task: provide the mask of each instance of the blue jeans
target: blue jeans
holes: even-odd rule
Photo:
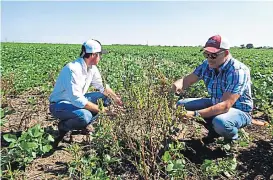
[[[83,108],[79,108],[73,105],[68,101],[62,101],[55,103],[51,103],[49,108],[51,113],[53,116],[61,121],[61,123],[59,123],[59,130],[68,131],[75,130],[79,130],[84,128],[93,121],[98,118],[98,114]],[[105,106],[109,106],[111,102],[111,101],[108,97],[103,94],[99,92],[91,92],[93,93],[89,93],[85,94],[85,97],[91,102],[97,104],[97,103],[98,98],[103,100],[103,105]]]
[[[207,123],[207,128],[205,124],[205,127],[210,131],[214,131],[219,135],[223,136],[226,139],[234,139],[232,140],[238,139],[238,129],[250,124],[251,124],[251,119],[252,119],[250,114],[234,108],[230,108],[230,110],[226,113],[221,114],[210,118],[205,118],[205,119]],[[213,105],[210,98],[186,98],[188,99],[179,100],[177,103],[178,107],[180,105],[184,105],[185,109],[191,111],[193,111],[207,108]]]

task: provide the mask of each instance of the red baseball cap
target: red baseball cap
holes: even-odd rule
[[[226,50],[230,49],[230,44],[228,40],[224,37],[219,35],[215,35],[215,36],[210,37],[206,43],[204,47],[204,50],[208,51],[212,53],[215,53],[222,49],[226,49]]]

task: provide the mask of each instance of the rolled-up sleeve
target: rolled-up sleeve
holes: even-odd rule
[[[82,90],[78,82],[77,82],[80,78],[81,77],[77,77],[77,73],[76,73],[72,70],[67,68],[65,69],[63,74],[67,80],[68,81],[63,81],[63,86],[67,93],[68,97],[73,105],[77,107],[82,108],[86,105],[88,101],[86,97],[83,95]]]
[[[97,67],[95,65],[94,68],[94,73],[93,77],[91,81],[91,85],[97,89],[102,93],[104,92],[105,88],[104,88],[101,75]]]
[[[237,94],[242,95],[244,92],[247,86],[248,76],[246,71],[242,69],[238,69],[230,73],[227,78],[227,85],[225,91],[225,92],[229,92],[233,94]]]

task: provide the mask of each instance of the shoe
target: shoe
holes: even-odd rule
[[[63,138],[63,142],[69,143],[73,142],[73,138],[72,133],[70,130],[69,132],[67,132]]]
[[[62,128],[62,123],[64,122],[60,121],[58,124],[58,127],[59,135],[55,138],[53,144],[52,142],[52,147],[55,148],[57,148],[59,143],[61,142],[59,141],[62,141],[69,131],[62,130],[61,126]]]

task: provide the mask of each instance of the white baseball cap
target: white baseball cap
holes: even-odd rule
[[[86,51],[84,52],[89,53],[98,53],[107,54],[108,52],[102,49],[101,43],[97,40],[91,39],[86,41],[83,43],[83,47],[84,46]]]
[[[217,35],[210,37],[206,43],[204,47],[204,49],[210,52],[215,53],[221,50],[222,49],[226,49],[226,50],[230,49],[230,44],[228,40],[224,37],[220,35]]]

